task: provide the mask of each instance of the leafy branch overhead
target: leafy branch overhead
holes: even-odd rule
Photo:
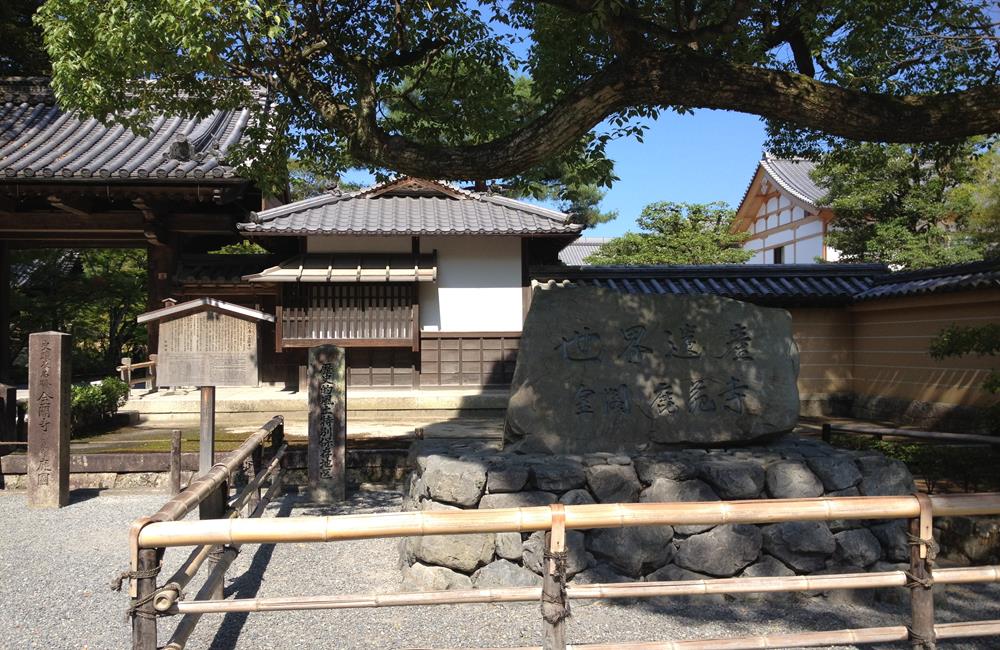
[[[160,113],[202,113],[256,102],[252,88],[267,88],[269,99],[259,104],[251,141],[241,153],[261,175],[284,164],[286,154],[322,162],[322,169],[341,170],[354,164],[443,179],[513,179],[523,183],[551,181],[553,160],[592,172],[585,182],[610,182],[611,172],[603,148],[614,136],[641,136],[643,119],[664,110],[729,109],[771,119],[776,139],[802,147],[828,136],[877,141],[916,142],[952,139],[1000,131],[1000,39],[991,1],[858,0],[783,2],[744,0],[597,0],[375,1],[185,0],[48,0],[37,17],[52,61],[53,84],[65,105],[140,128]]]

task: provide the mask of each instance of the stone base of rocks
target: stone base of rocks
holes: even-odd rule
[[[404,510],[485,509],[562,504],[699,501],[845,496],[906,495],[916,489],[906,465],[877,453],[840,450],[813,439],[784,438],[762,446],[715,449],[683,449],[659,453],[564,455],[525,455],[492,451],[472,442],[456,447],[429,440],[413,448],[414,469],[406,483]],[[681,580],[743,576],[781,576],[889,570],[908,560],[906,521],[835,521],[749,525],[633,527],[567,532],[568,574],[572,583]],[[409,538],[400,543],[404,588],[431,590],[541,585],[545,533],[530,534],[498,533]],[[871,593],[859,592],[839,598],[872,598]]]

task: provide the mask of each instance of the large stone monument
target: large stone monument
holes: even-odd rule
[[[798,349],[792,338],[790,314],[784,310],[767,308],[716,296],[631,295],[594,287],[555,287],[536,291],[524,325],[508,411],[508,442],[527,452],[574,453],[623,450],[645,443],[708,445],[759,439],[792,430],[798,418]]]
[[[33,508],[59,508],[67,505],[69,498],[70,429],[71,335],[58,332],[40,332],[29,335],[29,381],[27,477],[28,481],[28,505]]]
[[[318,502],[342,501],[346,496],[346,357],[344,348],[332,345],[323,345],[310,348],[308,363],[309,386],[308,459],[308,479],[311,497]]]

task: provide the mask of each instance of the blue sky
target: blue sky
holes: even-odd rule
[[[600,207],[605,210],[618,210],[618,219],[586,231],[584,236],[613,237],[635,228],[635,219],[648,203],[663,201],[703,203],[720,200],[736,207],[752,177],[762,153],[765,131],[763,122],[756,116],[725,111],[698,110],[688,116],[665,111],[651,124],[641,144],[632,138],[617,140],[608,146],[607,155],[615,161],[615,171],[620,179],[606,195]],[[345,180],[366,184],[373,182],[373,176],[357,169],[344,175]]]
[[[724,111],[699,110],[692,115],[680,115],[666,111],[650,127],[641,144],[632,139],[615,141],[608,146],[608,154],[615,162],[615,170],[620,179],[607,194],[601,208],[619,210],[618,219],[586,231],[585,236],[616,236],[635,227],[635,219],[645,205],[658,201],[695,202],[725,201],[735,208],[742,197],[760,159],[765,138],[764,123],[756,116]]]

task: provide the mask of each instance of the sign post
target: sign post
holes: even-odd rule
[[[309,392],[308,455],[308,479],[311,497],[315,502],[343,501],[346,497],[346,446],[347,406],[345,349],[332,345],[323,345],[310,348],[308,363]]]
[[[70,430],[70,393],[72,336],[68,334],[50,331],[29,334],[29,420],[27,466],[28,490],[28,506],[34,508],[60,508],[68,505],[69,496]]]

